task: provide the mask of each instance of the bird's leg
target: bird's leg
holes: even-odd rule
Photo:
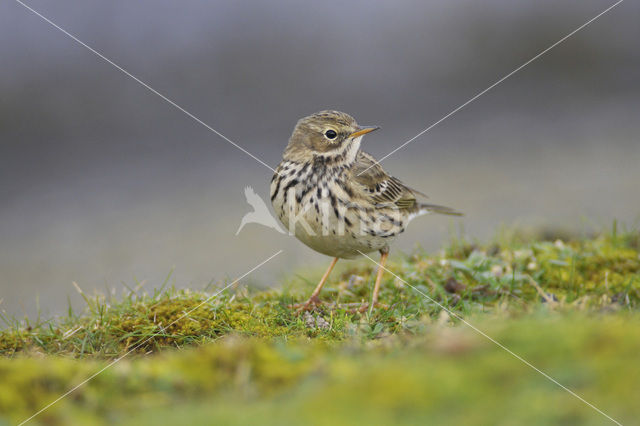
[[[372,298],[372,306],[375,306],[377,304],[381,281],[385,268],[386,261],[388,257],[388,251],[381,251],[381,256],[378,269],[375,283]]]
[[[338,257],[335,257],[331,263],[318,284],[309,298],[305,303],[301,304],[294,305],[293,307],[297,308],[296,312],[298,313],[309,309],[310,306],[320,304],[319,295],[323,286],[328,278],[331,272],[338,260]]]
[[[369,306],[373,309],[373,307],[380,306],[387,308],[389,308],[385,305],[378,305],[378,296],[380,288],[381,282],[382,277],[385,270],[385,266],[388,255],[388,251],[380,250],[381,256],[380,261],[378,267],[376,278],[373,291],[371,304],[363,303],[358,309],[353,309],[349,312],[357,313],[356,312],[362,313],[366,311]]]

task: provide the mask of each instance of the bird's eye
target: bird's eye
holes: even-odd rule
[[[330,129],[325,132],[325,136],[329,139],[334,139],[338,136],[337,135],[336,131]]]

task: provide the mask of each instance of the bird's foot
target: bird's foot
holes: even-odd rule
[[[311,296],[306,302],[302,303],[295,304],[289,305],[289,309],[295,309],[295,314],[299,314],[306,311],[311,311],[315,310],[318,306],[326,304],[323,302],[316,296]]]

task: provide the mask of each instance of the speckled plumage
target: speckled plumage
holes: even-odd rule
[[[362,135],[354,138],[349,136],[361,129],[353,118],[344,113],[333,111],[323,111],[299,120],[271,183],[271,200],[277,215],[285,226],[291,229],[297,238],[313,249],[326,255],[343,258],[352,258],[364,253],[381,250],[388,251],[389,245],[397,235],[404,231],[409,221],[418,215],[434,211],[439,213],[456,214],[452,209],[417,202],[417,197],[423,194],[406,186],[398,179],[387,174],[374,158],[360,149]],[[338,135],[334,143],[323,136],[329,128],[335,130]]]
[[[417,198],[425,195],[405,185],[398,179],[387,174],[372,156],[360,150],[361,138],[378,127],[360,127],[350,115],[336,111],[322,111],[299,120],[295,128],[271,182],[270,192],[272,204],[280,220],[299,240],[316,251],[334,257],[334,260],[307,302],[298,306],[300,311],[320,303],[318,295],[338,258],[353,258],[363,253],[378,251],[382,254],[374,288],[371,306],[376,305],[381,278],[390,245],[396,236],[404,231],[407,225],[414,217],[431,212],[458,215],[456,211],[446,207],[418,202]],[[369,304],[363,304],[359,311],[363,310]]]

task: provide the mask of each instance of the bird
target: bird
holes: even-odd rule
[[[237,236],[245,225],[249,223],[255,223],[263,225],[276,230],[281,233],[285,233],[278,224],[271,214],[266,204],[260,196],[255,192],[251,186],[246,186],[244,192],[247,203],[253,207],[253,211],[246,214],[242,217],[240,225],[235,235]]]
[[[380,259],[370,303],[363,302],[357,311],[363,312],[378,305],[380,286],[391,244],[397,235],[403,232],[410,221],[423,214],[434,213],[458,216],[463,215],[455,209],[420,201],[425,195],[387,173],[373,156],[360,149],[362,140],[365,135],[378,129],[378,126],[360,126],[353,117],[343,112],[332,110],[324,110],[299,119],[284,151],[282,160],[276,168],[270,184],[270,197],[275,213],[284,226],[299,240],[312,249],[333,258],[328,268],[305,303],[293,305],[299,312],[313,309],[322,304],[319,295],[331,272],[339,259],[352,259],[364,254],[379,251]]]

